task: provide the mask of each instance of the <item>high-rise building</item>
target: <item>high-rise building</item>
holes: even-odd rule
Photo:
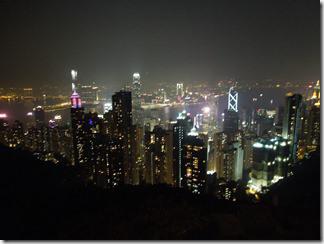
[[[74,166],[80,165],[85,163],[84,160],[83,153],[84,155],[84,146],[86,138],[85,139],[84,122],[85,124],[84,117],[84,109],[82,106],[81,98],[80,97],[76,90],[77,88],[75,82],[76,84],[77,76],[77,71],[73,70],[71,71],[72,79],[72,94],[70,98],[71,102],[71,107],[70,111],[71,115],[71,124],[72,148],[73,154],[72,161],[72,165],[76,165]]]
[[[34,116],[36,125],[37,126],[45,125],[45,113],[44,109],[40,106],[35,107],[33,112]]]
[[[140,79],[140,74],[138,73],[134,73],[133,76],[132,89],[132,93],[133,111],[133,123],[136,124],[142,125],[143,123],[143,121],[141,117],[141,87],[142,85]]]
[[[112,97],[113,113],[113,135],[117,142],[119,146],[118,147],[122,148],[123,154],[123,159],[124,179],[126,184],[132,184],[131,180],[132,178],[132,167],[133,169],[132,160],[132,148],[131,150],[132,144],[133,135],[132,116],[132,103],[131,92],[125,91],[116,92]]]
[[[234,87],[232,87],[229,89],[228,100],[228,110],[238,112],[238,92],[234,90]]]
[[[242,144],[240,140],[235,140],[237,141],[232,141],[224,144],[222,152],[223,154],[223,161],[222,170],[220,176],[220,177],[225,179],[226,182],[235,181],[241,180],[243,176],[243,158],[244,156],[243,151]]]
[[[83,163],[83,156],[85,139],[84,122],[84,108],[82,107],[73,107],[72,105],[71,110],[71,126],[72,146],[73,156],[72,165],[79,165]]]
[[[228,134],[232,134],[237,133],[238,129],[238,114],[236,111],[232,110],[225,109],[224,114],[223,132]]]
[[[33,109],[33,112],[35,120],[35,127],[33,139],[35,144],[35,153],[34,153],[39,159],[44,160],[46,159],[46,154],[49,150],[49,138],[48,129],[45,122],[45,113],[44,109],[40,106],[37,106],[37,107]]]
[[[191,118],[187,115],[186,111],[184,111],[178,114],[180,115],[177,118],[177,122],[173,127],[173,164],[174,168],[173,171],[174,181],[174,185],[179,186],[177,187],[182,187],[182,182],[181,182],[184,176],[184,165],[182,161],[183,157],[183,145],[185,138],[190,131],[193,125],[193,122]]]
[[[133,130],[134,137],[132,141],[133,145],[132,146],[132,155],[133,159],[132,160],[134,166],[133,169],[132,183],[136,185],[144,183],[144,171],[145,167],[144,162],[144,131],[144,127],[137,124],[133,125]]]
[[[176,94],[178,99],[181,99],[184,95],[184,88],[183,83],[177,83],[176,86]]]
[[[303,110],[302,101],[302,96],[299,94],[294,94],[288,93],[286,99],[286,103],[283,123],[283,127],[282,134],[283,138],[287,139],[292,142],[291,143],[291,149],[292,159],[294,162],[297,161],[297,157],[298,145],[301,134],[302,124],[302,108]]]
[[[311,96],[312,105],[319,106],[320,106],[320,83],[319,79],[316,83],[316,85],[314,87],[312,97]]]
[[[214,133],[212,141],[210,143],[210,149],[209,154],[207,167],[207,171],[209,174],[213,174],[216,172],[218,178],[222,175],[223,167],[223,147],[225,144],[226,135],[222,132],[218,132]]]
[[[172,156],[172,144],[167,144],[173,142],[170,138],[171,133],[167,131],[160,126],[155,126],[152,132],[145,130],[145,158],[146,182],[152,184],[172,184],[172,157],[170,157],[170,153]]]
[[[268,138],[270,137],[264,137],[256,140],[253,145],[253,162],[251,174],[251,179],[248,185],[253,191],[262,192],[263,190],[287,175],[287,170],[290,158],[289,145],[287,140],[280,137]]]
[[[187,189],[193,193],[200,194],[206,192],[207,168],[207,149],[203,141],[197,136],[199,135],[194,133],[189,133],[184,142],[183,149],[184,178],[183,182],[183,186]]]
[[[315,105],[313,106],[312,106],[309,112],[309,117],[308,115],[307,122],[308,128],[304,128],[307,130],[307,136],[306,140],[307,150],[309,152],[319,149],[320,143],[320,107]]]

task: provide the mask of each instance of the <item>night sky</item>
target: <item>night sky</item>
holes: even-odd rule
[[[294,1],[289,0],[273,1],[253,0],[241,1],[216,0],[206,1],[179,0],[161,1],[156,0],[74,1],[26,1],[0,0],[0,85],[5,86],[43,85],[47,83],[62,84],[69,81],[69,69],[74,68],[79,71],[80,79],[86,81],[100,81],[113,84],[129,81],[132,73],[137,71],[141,73],[143,82],[207,81],[212,82],[220,79],[259,80],[269,79],[286,80],[315,80],[320,78],[320,2],[312,0]]]

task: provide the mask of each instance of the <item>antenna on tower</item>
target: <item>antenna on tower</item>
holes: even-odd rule
[[[72,92],[75,92],[76,90],[75,82],[77,79],[77,71],[72,69],[71,71],[72,81]]]

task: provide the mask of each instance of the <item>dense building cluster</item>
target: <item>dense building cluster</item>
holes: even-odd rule
[[[77,81],[77,71],[72,71],[72,90],[70,110],[70,124],[62,123],[59,115],[48,121],[45,120],[45,112],[42,106],[36,106],[32,112],[27,114],[27,122],[25,127],[21,122],[16,121],[10,125],[4,115],[0,119],[0,143],[10,147],[28,149],[41,160],[68,164],[78,169],[85,182],[105,188],[117,187],[123,184],[137,185],[150,184],[165,184],[175,187],[184,188],[193,193],[200,194],[208,192],[222,198],[235,201],[237,187],[242,186],[246,187],[248,193],[257,194],[265,192],[274,183],[290,175],[295,164],[320,146],[320,90],[319,81],[314,87],[312,95],[304,98],[299,94],[287,94],[285,106],[276,110],[262,109],[238,109],[239,95],[236,85],[231,86],[228,93],[228,105],[222,114],[222,124],[217,117],[218,99],[207,101],[212,104],[193,116],[185,111],[180,112],[175,121],[169,120],[164,121],[157,116],[146,117],[142,107],[146,99],[141,90],[142,84],[138,73],[133,74],[133,85],[113,94],[110,106],[106,106],[102,114],[84,108],[83,98],[91,102],[96,101],[97,88],[81,86]],[[184,88],[183,83],[177,83],[174,88],[176,100],[181,103],[190,95]],[[159,89],[161,101],[167,102],[165,90]],[[80,90],[85,97],[79,95]]]

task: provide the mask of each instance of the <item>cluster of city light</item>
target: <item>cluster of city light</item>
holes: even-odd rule
[[[8,117],[6,113],[0,113],[0,118],[7,118]]]

